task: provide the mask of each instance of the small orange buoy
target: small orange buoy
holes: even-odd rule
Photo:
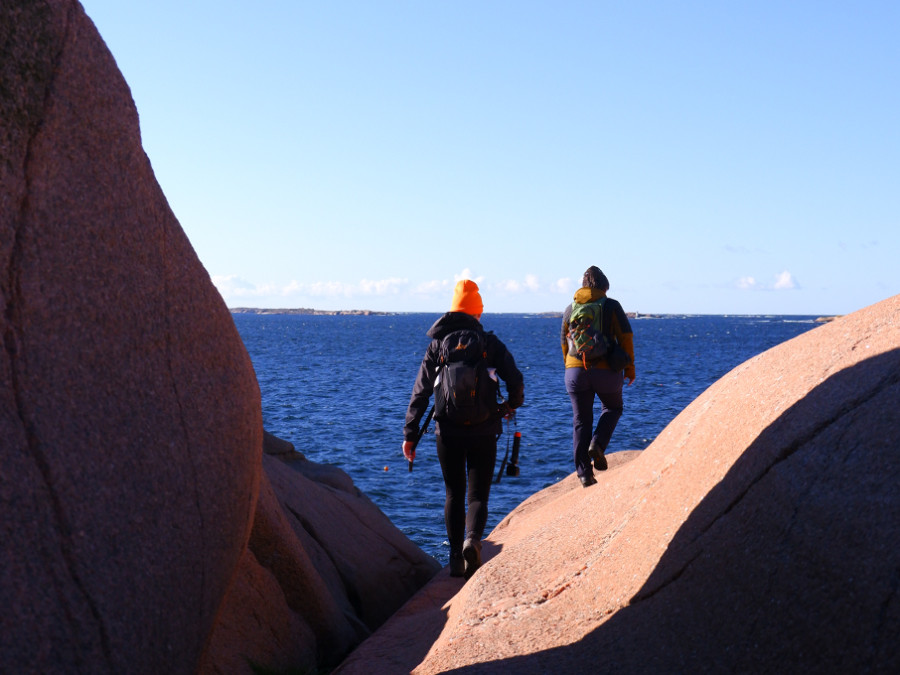
[[[389,470],[389,466],[385,466],[384,469],[384,471],[388,471]]]

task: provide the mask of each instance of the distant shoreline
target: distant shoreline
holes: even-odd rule
[[[239,307],[237,308],[229,308],[229,311],[234,314],[284,315],[324,315],[331,316],[342,315],[365,316],[389,316],[401,314],[398,312],[390,312],[367,310],[323,310],[307,308],[253,308]]]
[[[441,312],[398,312],[367,310],[325,310],[309,308],[259,308],[237,307],[228,309],[233,314],[280,315],[352,316],[397,316],[407,314],[432,314],[439,315]],[[627,312],[628,319],[647,319],[704,316],[697,314],[685,314],[681,313],[665,314],[648,314],[637,312]],[[544,318],[557,318],[562,316],[562,312],[506,312],[494,313],[490,312],[486,314],[502,314],[523,315]],[[816,315],[787,315],[765,314],[741,315],[735,314],[709,315],[710,316],[796,316],[813,317]],[[841,315],[819,316],[813,320],[818,323],[827,323],[837,318]]]

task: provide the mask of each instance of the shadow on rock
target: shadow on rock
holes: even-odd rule
[[[449,576],[449,567],[445,567],[378,630],[377,638],[364,641],[333,673],[337,675],[369,674],[374,672],[385,673],[409,673],[424,660],[431,647],[439,638],[447,622],[449,601],[463,588],[465,580]],[[482,555],[485,565],[502,551],[502,546],[486,540],[483,544]]]
[[[454,673],[645,672],[900,672],[900,649],[895,638],[900,632],[900,513],[900,349],[861,362],[828,378],[766,428],[684,522],[646,583],[627,606],[581,640],[569,646],[448,671]]]

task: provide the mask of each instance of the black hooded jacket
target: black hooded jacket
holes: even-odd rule
[[[406,416],[404,431],[404,440],[415,440],[422,419],[427,411],[438,367],[441,340],[451,332],[462,329],[478,330],[485,338],[488,366],[494,368],[507,387],[507,403],[514,409],[522,405],[524,398],[523,376],[516,366],[513,356],[502,342],[491,332],[486,332],[476,318],[464,312],[448,312],[440,317],[425,334],[433,339],[427,349],[418,372]],[[461,426],[448,421],[436,421],[436,433],[447,436],[482,435],[498,435],[502,433],[501,417],[479,425]]]

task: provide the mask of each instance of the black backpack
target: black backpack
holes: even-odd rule
[[[488,371],[486,342],[484,334],[477,330],[461,329],[450,333],[442,339],[439,354],[439,362],[435,383],[435,418],[461,425],[475,425],[488,421],[498,408],[497,395],[500,387]]]

